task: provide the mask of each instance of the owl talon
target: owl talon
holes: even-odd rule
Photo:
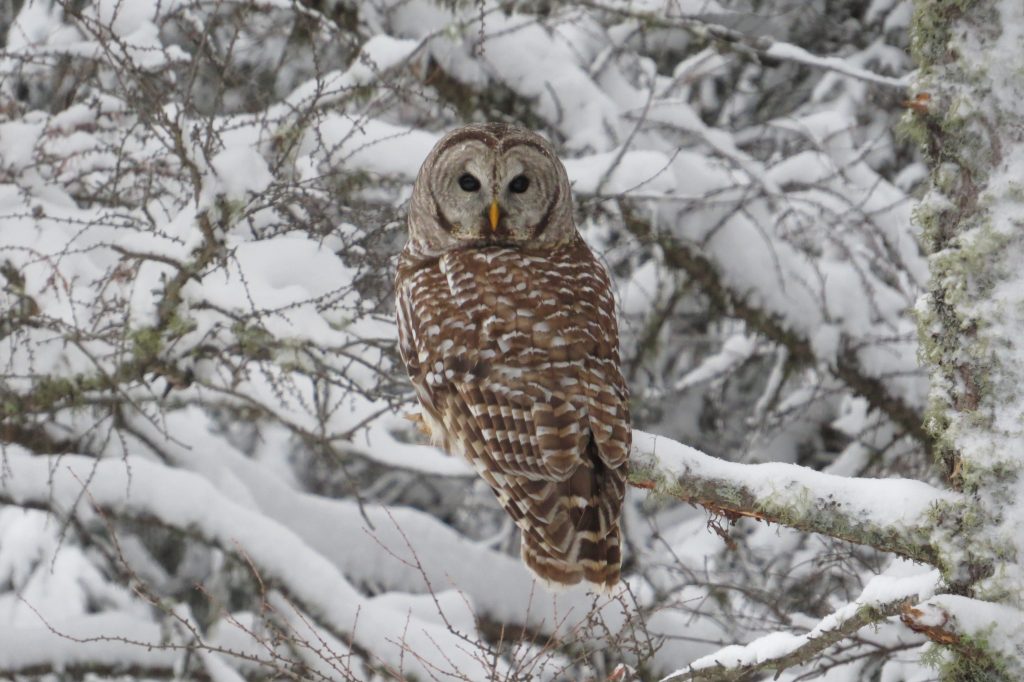
[[[416,412],[405,413],[404,418],[412,422],[420,433],[424,435],[428,438],[432,438],[433,434],[429,425],[423,417],[421,413]]]

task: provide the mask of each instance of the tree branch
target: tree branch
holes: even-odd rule
[[[698,668],[665,678],[667,682],[695,682],[699,681],[734,682],[751,679],[751,675],[757,672],[774,670],[779,671],[808,662],[830,647],[854,635],[863,627],[882,620],[899,612],[904,601],[900,600],[886,604],[881,608],[864,608],[834,628],[817,633],[814,637],[807,635],[801,645],[783,655],[763,659],[758,662],[732,667],[719,663],[713,666]]]
[[[683,243],[668,234],[656,232],[648,221],[642,219],[626,200],[620,202],[626,228],[641,242],[658,244],[668,266],[685,272],[716,305],[741,319],[752,329],[788,350],[793,361],[808,365],[822,364],[814,352],[810,340],[791,329],[769,312],[750,304],[742,294],[729,288],[720,276],[714,264],[694,248]],[[864,398],[872,408],[884,414],[906,433],[915,439],[929,455],[934,444],[923,426],[923,418],[918,410],[890,392],[884,381],[867,373],[852,352],[839,355],[838,362],[827,365],[827,370],[856,394]]]
[[[422,677],[451,668],[482,679],[494,672],[447,629],[414,616],[405,631],[395,630],[409,619],[408,614],[371,602],[358,593],[331,562],[310,548],[289,529],[225,497],[201,476],[135,457],[98,461],[84,456],[38,457],[10,445],[0,461],[0,503],[45,509],[58,514],[87,519],[95,514],[94,507],[109,517],[159,524],[198,537],[204,542],[250,563],[258,572],[261,582],[280,590],[334,638],[368,654],[368,659],[401,677],[411,674]]]
[[[862,628],[907,611],[910,606],[921,599],[930,597],[941,583],[940,573],[934,570],[926,573],[904,576],[879,575],[867,584],[858,599],[822,619],[812,630],[799,635],[782,632],[769,634],[745,645],[729,646],[693,662],[689,666],[670,675],[664,680],[674,682],[737,682],[750,679],[754,673],[774,670],[777,674],[788,668],[808,663],[833,646],[853,636]]]
[[[1012,607],[953,594],[941,594],[915,605],[908,602],[900,610],[900,621],[912,630],[924,635],[937,644],[948,647],[957,653],[965,665],[980,679],[997,670],[1005,673],[1008,666],[1013,666],[1021,651],[1015,645],[1015,637],[1000,636],[994,633],[1001,628],[1019,635],[1024,621],[1024,613]],[[992,679],[1007,679],[1000,676],[993,676]]]
[[[840,58],[815,55],[796,45],[776,40],[769,36],[752,36],[720,24],[709,22],[695,15],[668,16],[664,11],[646,12],[595,2],[581,1],[576,4],[643,23],[648,26],[665,29],[682,29],[697,37],[714,41],[721,49],[732,51],[751,61],[767,66],[777,66],[781,62],[792,62],[804,66],[826,70],[875,84],[902,90],[910,87],[906,79],[887,76],[856,66]]]
[[[930,515],[940,505],[959,501],[959,493],[937,489],[918,480],[893,478],[877,479],[835,476],[796,465],[779,463],[741,464],[719,460],[674,441],[635,430],[629,475],[632,485],[700,506],[729,518],[748,517],[869,546],[938,567],[941,558],[930,540],[934,524]]]
[[[176,665],[180,664],[181,651],[167,645],[159,624],[123,613],[88,614],[74,619],[32,627],[0,627],[0,678],[6,679],[18,676],[41,676],[57,672],[74,677],[83,677],[87,674],[155,678],[174,678],[177,674]]]

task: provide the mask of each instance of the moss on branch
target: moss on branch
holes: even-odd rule
[[[916,481],[905,483],[915,487],[910,518],[894,514],[890,520],[860,506],[857,497],[860,491],[880,484],[877,479],[854,479],[830,475],[794,465],[776,464],[771,472],[762,472],[771,479],[771,486],[753,485],[751,480],[765,480],[752,475],[756,466],[725,462],[688,448],[665,455],[643,450],[643,444],[633,454],[630,466],[630,484],[658,495],[701,506],[711,512],[733,520],[745,517],[856,543],[939,567],[944,565],[943,558],[931,541],[932,531],[937,521],[961,503],[956,494],[936,489]],[[666,443],[669,448],[683,447],[660,437],[656,443]]]

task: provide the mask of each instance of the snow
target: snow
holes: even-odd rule
[[[950,599],[943,604],[969,634],[990,629],[998,650],[1017,651],[1008,658],[1019,676],[1022,635],[1019,610],[1024,603],[1024,570],[1018,558],[1024,543],[1024,507],[1020,499],[1021,387],[1024,376],[1024,353],[1021,348],[1022,304],[1020,217],[1021,208],[1020,175],[1024,167],[1024,147],[1017,132],[1022,124],[1018,95],[1024,85],[1016,57],[1024,43],[1024,10],[1019,3],[997,0],[986,6],[999,30],[982,31],[965,17],[947,40],[958,56],[955,64],[926,64],[915,86],[929,107],[952,105],[960,118],[955,124],[986,140],[986,148],[998,149],[997,155],[978,154],[974,145],[964,145],[955,153],[965,161],[932,168],[938,178],[924,198],[920,210],[926,216],[969,205],[971,209],[955,221],[944,220],[934,230],[940,235],[932,261],[937,286],[920,307],[939,348],[950,338],[962,342],[955,355],[946,352],[932,367],[931,401],[942,406],[944,423],[935,420],[936,433],[957,453],[957,470],[964,472],[965,487],[978,491],[960,513],[979,520],[968,544],[957,530],[942,529],[944,544],[963,576],[979,561],[995,565],[989,577],[974,584],[974,594],[995,596],[993,605]],[[985,178],[974,184],[968,205],[959,190],[973,177]],[[948,77],[953,73],[978,73],[970,79]],[[956,297],[948,317],[944,300]],[[949,225],[950,235],[940,233]],[[1001,122],[995,130],[989,122]]]
[[[304,140],[301,151],[311,156],[307,177],[316,177],[320,172],[312,155],[324,148],[331,150],[329,157],[323,160],[332,167],[339,167],[348,170],[364,170],[384,175],[395,175],[412,180],[416,175],[420,165],[440,136],[409,128],[371,119],[361,119],[346,115],[328,115]]]
[[[473,656],[462,641],[445,628],[398,610],[393,603],[378,604],[361,596],[335,567],[284,526],[261,516],[221,495],[213,486],[194,474],[134,457],[97,462],[89,458],[70,455],[57,458],[37,458],[15,446],[8,449],[4,460],[6,475],[0,482],[0,496],[17,504],[33,503],[53,505],[86,520],[93,516],[97,507],[112,515],[133,518],[154,517],[170,527],[194,533],[227,552],[247,557],[259,568],[261,581],[281,584],[305,611],[322,619],[335,633],[345,633],[389,666],[423,676],[436,669],[462,672],[474,678],[496,672]],[[122,629],[109,632],[93,630],[103,637],[124,637]],[[406,646],[418,655],[404,659]],[[11,654],[11,667],[24,665]]]
[[[774,632],[754,640],[748,644],[728,646],[706,656],[694,660],[687,668],[678,670],[662,679],[669,680],[688,672],[709,668],[738,668],[755,665],[781,658],[797,650],[800,646],[810,643],[831,631],[838,628],[865,608],[881,608],[908,600],[915,602],[930,598],[941,583],[941,576],[937,569],[929,570],[897,561],[892,570],[872,578],[858,598],[822,619],[810,631],[798,635],[786,632]]]
[[[410,186],[428,152],[445,131],[470,119],[518,122],[549,136],[566,163],[584,236],[613,273],[635,422],[672,439],[636,431],[636,464],[654,452],[669,475],[720,478],[799,512],[828,507],[860,521],[919,534],[934,505],[963,499],[920,480],[853,477],[933,474],[918,442],[841,377],[850,366],[917,414],[927,402],[911,309],[930,276],[910,220],[912,195],[929,171],[891,137],[896,107],[879,105],[905,84],[908,2],[874,0],[868,25],[852,17],[825,43],[812,30],[794,30],[796,11],[754,17],[734,2],[552,4],[543,15],[528,6],[395,0],[323,10],[286,0],[225,5],[164,0],[89,0],[76,15],[44,2],[25,2],[13,18],[0,68],[0,332],[5,440],[0,469],[0,671],[138,664],[141,678],[203,674],[218,682],[265,676],[267,665],[301,665],[322,678],[606,679],[623,659],[657,675],[705,660],[756,661],[782,655],[869,605],[907,597],[936,617],[972,606],[934,596],[934,573],[896,561],[880,577],[858,562],[836,562],[823,538],[754,522],[727,529],[735,549],[709,530],[705,511],[628,492],[624,514],[627,591],[599,599],[582,587],[554,593],[535,580],[518,557],[512,526],[466,461],[429,446],[404,415],[417,409],[396,360],[391,281]],[[736,28],[780,63],[760,66],[699,36],[705,21]],[[902,652],[922,639],[896,622],[883,622],[850,646]],[[772,321],[812,357],[791,353],[736,313],[731,299]],[[879,663],[883,680],[922,679],[916,649]],[[784,605],[797,594],[835,612],[821,620]],[[1013,613],[981,610],[958,621],[979,631]],[[708,270],[688,273],[661,245],[676,244]],[[864,679],[855,663],[835,664],[829,680]],[[1008,154],[1003,190],[1024,163]],[[1024,535],[1015,516],[998,531],[1013,539]],[[114,537],[133,578],[107,552]],[[657,652],[633,662],[649,632]],[[206,613],[193,601],[199,584],[212,600]],[[1008,406],[996,416],[1009,430],[1019,412]],[[730,301],[709,296],[708,281],[720,283]],[[638,220],[651,232],[641,240],[627,228]],[[1000,298],[1012,310],[1015,281]],[[790,626],[775,633],[780,607]],[[153,609],[143,585],[167,608]]]
[[[571,133],[567,141],[569,149],[604,151],[620,139],[617,105],[587,76],[579,53],[557,35],[554,40],[528,16],[513,15],[508,18],[493,16],[489,19],[490,34],[482,44],[483,62],[494,77],[524,97],[534,100],[537,113],[546,120]],[[556,69],[549,69],[552,64],[561,65]],[[543,78],[535,78],[538,73],[546,74]]]
[[[272,110],[296,110],[315,103],[319,106],[324,106],[337,101],[352,88],[372,83],[385,73],[410,58],[420,45],[418,41],[397,39],[387,35],[378,35],[372,37],[362,45],[360,52],[346,71],[332,71],[324,76],[304,83],[294,90],[285,100],[285,104]]]
[[[96,665],[125,670],[135,667],[142,669],[171,670],[179,654],[173,650],[160,647],[164,640],[161,626],[148,619],[114,612],[86,615],[75,618],[38,622],[29,627],[0,626],[0,668],[6,672],[29,671],[37,666],[59,670],[78,667],[89,668]]]
[[[847,60],[834,57],[823,58],[813,55],[806,50],[795,45],[786,43],[774,42],[765,50],[765,54],[769,57],[792,60],[836,71],[846,75],[876,83],[902,89],[906,88],[909,84],[909,80],[882,76],[874,72],[854,67]]]
[[[353,584],[372,584],[407,595],[458,589],[458,593],[443,600],[445,613],[462,612],[467,601],[496,621],[526,623],[539,631],[552,633],[572,627],[592,610],[591,600],[581,588],[554,595],[545,594],[516,557],[508,557],[467,540],[435,518],[414,509],[357,503],[351,500],[332,500],[295,490],[219,438],[203,434],[206,430],[199,429],[181,445],[168,444],[166,454],[174,464],[198,473],[234,499],[243,499],[251,510],[288,527],[313,549],[340,569]],[[204,424],[208,418],[195,412],[168,416],[167,429],[182,434],[188,425]],[[139,422],[138,429],[152,437],[160,435],[151,426]],[[446,459],[460,463],[456,472],[466,476],[468,465],[461,460]],[[406,607],[424,604],[423,600],[402,598]],[[499,576],[503,589],[493,589]],[[606,616],[613,622],[617,617],[611,612]],[[436,608],[427,618],[437,618]],[[479,566],[488,566],[487,572],[480,572]]]
[[[12,171],[20,170],[32,162],[33,151],[40,135],[44,129],[45,125],[41,120],[37,122],[8,122],[0,125],[0,157],[5,167]]]
[[[157,18],[158,10],[165,12],[171,11],[178,2],[168,2],[153,0],[136,0],[128,4],[122,0],[100,0],[89,8],[88,16],[99,25],[110,28],[114,33],[124,37],[132,34],[144,26],[149,25]]]
[[[249,193],[258,194],[266,190],[274,180],[265,160],[256,150],[250,147],[236,147],[223,150],[211,159],[212,174],[204,184],[203,189],[204,196],[208,202],[217,196],[222,195],[228,200],[246,200]]]
[[[961,497],[952,491],[942,490],[918,480],[894,478],[876,479],[835,476],[797,465],[780,463],[742,464],[716,459],[685,445],[634,429],[632,460],[637,461],[654,461],[658,471],[672,478],[699,477],[703,479],[719,480],[749,490],[757,498],[777,506],[805,510],[813,505],[824,505],[847,513],[850,517],[882,527],[903,527],[926,523],[927,514],[939,503],[954,503]]]
[[[184,291],[187,299],[227,310],[248,311],[263,311],[263,328],[278,339],[299,335],[321,346],[343,343],[349,336],[331,327],[330,321],[318,312],[316,303],[344,300],[345,293],[339,284],[351,280],[351,274],[340,260],[319,242],[295,234],[275,239],[253,242],[231,238],[226,242],[233,255],[223,273],[186,287]],[[302,269],[295,269],[294,263],[303,263]],[[202,328],[196,333],[206,333]]]
[[[410,424],[402,417],[385,417],[374,421],[355,441],[352,447],[362,454],[390,467],[400,468],[427,474],[442,476],[473,476],[474,471],[465,459],[449,455],[433,447],[403,442],[395,438],[395,433],[408,428]]]
[[[741,334],[733,336],[726,340],[720,352],[707,357],[702,363],[676,382],[675,388],[680,391],[702,382],[708,381],[725,374],[728,370],[749,359],[756,349],[756,339]]]
[[[634,191],[657,194],[669,192],[677,185],[670,159],[662,153],[647,151],[615,151],[585,156],[565,161],[566,170],[575,191],[585,194],[593,194],[599,190],[606,194],[619,194]]]
[[[914,606],[914,621],[926,627],[939,628],[948,633],[982,642],[994,652],[1011,660],[1020,655],[1020,643],[1024,637],[1024,613],[1013,607],[951,594],[938,594]]]

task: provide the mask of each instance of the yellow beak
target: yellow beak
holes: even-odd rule
[[[492,231],[496,231],[500,216],[500,209],[496,199],[491,202],[489,213],[489,219]]]

